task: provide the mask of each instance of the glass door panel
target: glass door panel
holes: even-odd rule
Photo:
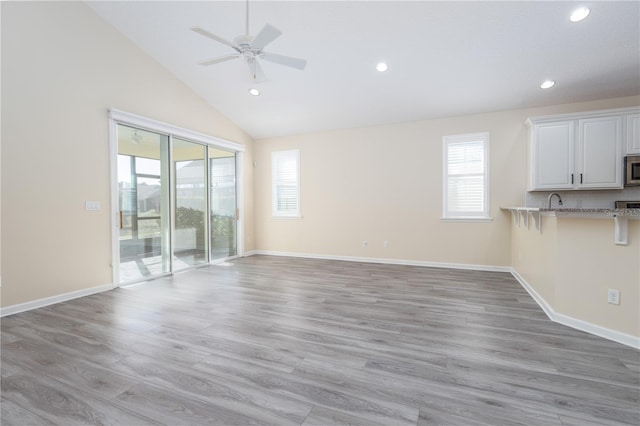
[[[207,225],[206,220],[207,202],[205,160],[205,146],[173,137],[172,146],[172,153],[175,182],[174,188],[175,210],[174,233],[174,258],[173,262],[174,270],[178,270],[208,262],[207,253]]]
[[[170,272],[169,250],[169,219],[168,162],[168,136],[118,124],[118,177],[120,224],[120,259],[119,272],[121,283],[132,282]]]
[[[134,236],[134,229],[136,205],[135,193],[132,176],[134,176],[133,169],[134,165],[132,164],[135,159],[131,156],[118,154],[118,177],[119,199],[119,237],[122,247],[122,241],[130,241]]]
[[[211,223],[210,242],[210,256],[212,260],[235,256],[237,252],[236,235],[237,231],[236,208],[236,162],[235,153],[210,147],[209,151],[210,173],[210,203],[211,207],[210,218]]]

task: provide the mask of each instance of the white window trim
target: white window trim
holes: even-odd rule
[[[285,218],[300,219],[302,218],[301,211],[301,201],[300,182],[301,178],[300,169],[300,149],[294,149],[292,150],[281,150],[272,152],[272,216],[275,218]],[[278,157],[293,155],[296,161],[296,192],[297,196],[296,205],[296,210],[290,212],[278,210],[276,168],[276,161]]]
[[[443,212],[442,221],[449,222],[490,222],[494,219],[490,215],[490,169],[489,156],[490,136],[489,132],[479,132],[466,134],[443,136],[443,143]],[[448,148],[449,144],[473,141],[482,140],[484,144],[484,211],[476,214],[453,214],[447,210],[448,206]]]

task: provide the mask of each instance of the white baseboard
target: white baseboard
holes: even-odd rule
[[[631,347],[635,349],[640,349],[640,337],[635,336],[620,332],[559,313],[554,310],[516,270],[512,268],[511,272],[514,277],[531,296],[550,319],[555,322],[582,331]]]
[[[112,284],[104,284],[104,285],[66,293],[36,300],[19,304],[13,305],[0,309],[0,317],[2,317],[30,310],[35,309],[62,302],[114,289],[116,287]]]
[[[456,269],[502,272],[511,272],[511,268],[506,266],[479,265],[475,264],[448,263],[398,259],[376,258],[350,256],[330,255],[303,253],[284,252],[265,250],[255,250],[245,253],[245,256],[262,255],[292,257],[344,261],[366,263],[392,264],[397,265],[415,266]]]

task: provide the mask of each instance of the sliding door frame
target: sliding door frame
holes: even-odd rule
[[[120,124],[167,135],[169,136],[169,156],[171,161],[171,142],[173,137],[202,144],[208,147],[216,148],[234,152],[236,160],[236,205],[240,213],[237,217],[236,252],[236,257],[242,257],[244,253],[244,176],[243,163],[245,147],[241,144],[234,142],[200,133],[159,121],[115,109],[109,109],[109,135],[111,190],[110,210],[111,216],[112,279],[114,288],[120,286],[120,276],[119,207],[117,158],[118,154],[118,133],[117,126]],[[207,208],[210,204],[209,177],[206,176]],[[174,177],[171,172],[169,185],[170,197],[175,197],[171,188]],[[174,225],[172,221],[170,228],[171,235],[169,243],[172,247],[174,237],[173,232]],[[170,221],[174,220],[173,204],[171,204]],[[208,163],[208,150],[205,150],[205,163]],[[210,260],[210,249],[207,254],[208,258],[208,264],[215,263]],[[171,246],[170,261],[173,264],[173,250]],[[210,232],[210,226],[205,226],[207,233]],[[210,172],[207,164],[206,169],[206,175]],[[172,265],[170,273],[174,273]],[[170,170],[172,170],[172,165],[170,161]],[[226,259],[219,259],[220,263]],[[209,210],[206,217],[210,216]]]

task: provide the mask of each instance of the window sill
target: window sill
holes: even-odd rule
[[[441,221],[446,222],[477,222],[481,223],[486,222],[492,222],[494,218],[490,217],[440,217]]]

